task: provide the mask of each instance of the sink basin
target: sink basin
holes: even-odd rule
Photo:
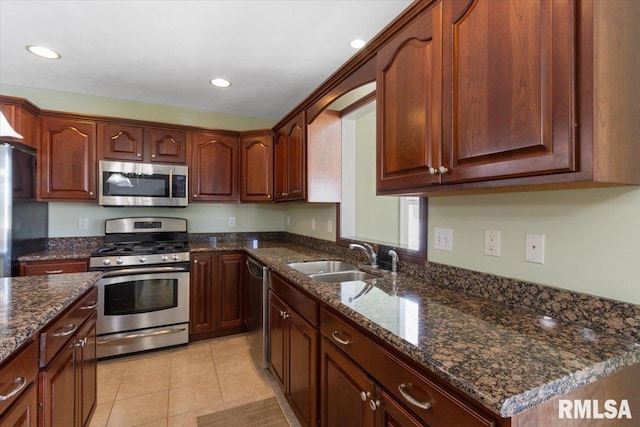
[[[377,276],[361,271],[357,270],[353,270],[349,271],[345,271],[329,273],[317,274],[313,274],[308,277],[322,282],[331,283],[338,283],[352,281],[362,281],[370,279],[376,279]]]
[[[347,271],[353,270],[358,271],[357,267],[351,264],[345,262],[332,260],[334,261],[314,261],[293,263],[287,264],[291,267],[304,274],[310,275]]]

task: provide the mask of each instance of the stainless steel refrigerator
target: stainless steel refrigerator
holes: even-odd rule
[[[0,277],[18,276],[18,257],[27,253],[45,250],[48,233],[48,203],[36,201],[36,155],[35,150],[23,144],[12,142],[3,142],[0,135]]]

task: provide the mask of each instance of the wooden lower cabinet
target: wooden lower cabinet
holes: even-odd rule
[[[50,426],[73,427],[88,425],[91,415],[96,404],[96,358],[95,339],[97,315],[94,313],[66,344],[62,350],[40,373],[41,424],[46,427]]]
[[[42,275],[71,273],[82,272],[87,272],[89,267],[89,259],[72,259],[68,260],[62,260],[34,261],[20,262],[20,276]]]
[[[190,296],[190,325],[189,340],[193,341],[237,333],[244,331],[244,287],[242,277],[243,271],[244,253],[194,253],[191,257]]]
[[[269,301],[269,336],[270,342],[269,359],[269,368],[282,389],[291,407],[302,425],[307,426],[315,426],[317,422],[317,368],[319,337],[317,329],[294,310],[274,292],[270,290]]]
[[[0,426],[7,427],[37,427],[37,421],[38,395],[36,385],[32,384],[27,388],[7,411],[7,412],[0,416]]]

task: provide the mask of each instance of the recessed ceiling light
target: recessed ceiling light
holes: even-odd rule
[[[211,79],[210,82],[211,84],[217,87],[225,88],[231,86],[231,82],[225,79],[221,78],[213,78],[215,79]]]
[[[364,40],[360,39],[356,39],[352,41],[351,40],[350,46],[355,49],[359,49],[365,46],[366,42]]]
[[[25,47],[29,52],[40,57],[48,59],[58,59],[62,56],[60,54],[46,47],[30,45]]]

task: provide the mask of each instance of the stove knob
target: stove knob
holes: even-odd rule
[[[120,257],[116,259],[116,263],[119,265],[123,264],[124,263],[124,259],[121,257]]]
[[[139,258],[139,262],[141,263],[145,263],[147,261],[146,257],[142,256],[140,257]]]
[[[173,260],[178,261],[179,259],[179,255],[176,254],[172,256]]]
[[[162,261],[165,262],[169,260],[168,256],[164,255],[161,258]]]
[[[105,259],[101,262],[105,265],[109,265],[111,264],[111,260],[107,258]]]

